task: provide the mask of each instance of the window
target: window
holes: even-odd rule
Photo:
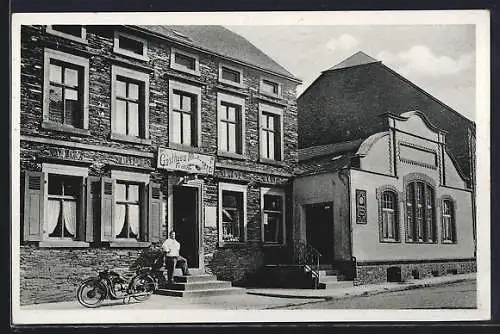
[[[51,34],[54,35],[83,43],[87,43],[86,38],[86,27],[79,25],[48,25],[46,31]]]
[[[145,139],[149,138],[149,112],[148,108],[149,74],[113,66],[112,69],[112,83],[113,87],[112,92],[112,139],[134,141],[141,143],[147,143],[139,139]]]
[[[77,225],[82,223],[79,218],[79,213],[82,209],[81,207],[82,177],[52,174],[48,174],[48,182],[46,234],[49,238],[65,239],[74,240],[78,240],[78,231],[79,229]]]
[[[115,194],[116,201],[115,206],[114,228],[115,238],[133,239],[140,240],[140,230],[139,230],[141,214],[141,208],[143,200],[141,198],[141,184],[125,182],[123,181],[117,181],[116,185]]]
[[[244,131],[244,111],[245,101],[244,99],[225,94],[219,93],[218,96],[218,145],[219,153],[224,154],[224,152],[242,155],[244,151],[244,139],[243,135]]]
[[[201,116],[199,111],[201,99],[201,88],[190,86],[182,83],[170,81],[170,113],[169,117],[170,121],[169,126],[170,143],[184,146],[197,147],[200,139],[200,133],[198,124],[200,124],[200,118]]]
[[[88,59],[72,55],[49,49],[45,49],[44,56],[44,99],[43,120],[42,127],[52,130],[62,131],[66,131],[78,134],[83,134],[88,133],[88,114],[88,95],[89,63]]]
[[[260,105],[260,157],[264,159],[278,161],[282,159],[282,111],[281,109],[265,105]]]
[[[442,202],[442,237],[443,243],[456,243],[456,237],[455,214],[455,209],[453,200],[449,199],[444,199]]]
[[[219,242],[222,244],[229,242],[246,242],[246,186],[220,183],[219,186]]]
[[[436,232],[434,214],[434,190],[430,185],[424,182],[415,181],[408,184],[406,188],[406,211],[407,233],[407,241],[412,242],[436,242]]]
[[[221,64],[219,67],[219,82],[220,82],[240,87],[243,83],[243,74],[242,70],[236,68],[231,66]]]
[[[149,60],[147,54],[147,41],[139,37],[131,35],[121,32],[115,31],[114,40],[114,47],[113,51],[120,54],[128,56],[145,61]]]
[[[381,224],[381,241],[399,241],[399,234],[398,211],[398,205],[397,196],[395,192],[390,190],[382,191],[381,202],[381,218],[380,216]]]
[[[261,188],[261,199],[262,221],[261,230],[262,228],[262,240],[267,243],[283,244],[285,235],[284,206],[285,196],[283,191],[279,190],[274,190],[267,188]]]
[[[200,75],[199,64],[199,60],[198,56],[189,53],[183,52],[172,48],[171,55],[171,68],[177,70],[181,71],[195,75]]]
[[[281,94],[281,88],[280,84],[277,83],[267,79],[262,79],[260,85],[260,92],[267,95],[276,96],[280,96]]]

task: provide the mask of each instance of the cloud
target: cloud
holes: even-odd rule
[[[334,50],[339,49],[346,50],[344,51],[350,50],[360,43],[358,41],[354,36],[348,34],[344,34],[339,37],[330,39],[325,45],[328,50],[331,51],[336,51]]]
[[[385,64],[390,66],[403,75],[414,75],[438,77],[454,75],[462,72],[472,67],[474,62],[474,57],[472,53],[461,54],[457,59],[446,56],[441,56],[434,54],[432,50],[423,45],[415,45],[408,50],[397,53],[397,54],[385,51],[380,52],[377,56]]]

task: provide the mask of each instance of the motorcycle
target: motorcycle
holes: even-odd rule
[[[77,298],[80,304],[86,307],[91,308],[96,307],[106,299],[116,300],[123,299],[123,303],[130,303],[132,298],[138,301],[146,301],[158,287],[158,283],[152,274],[152,267],[139,267],[131,279],[128,279],[113,271],[106,269],[99,271],[98,277],[92,277],[88,278],[81,283],[77,290]]]

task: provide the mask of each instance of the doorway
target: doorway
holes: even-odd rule
[[[173,189],[173,228],[176,232],[176,239],[181,245],[180,255],[187,259],[190,268],[199,268],[199,224],[198,193],[199,189],[197,187],[181,186],[175,186]]]
[[[306,223],[306,242],[316,249],[321,253],[320,262],[322,264],[332,264],[334,260],[334,249],[333,226],[333,203],[329,202],[324,203],[318,203],[305,205]]]

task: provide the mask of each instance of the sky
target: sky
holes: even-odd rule
[[[297,77],[304,82],[297,89],[298,96],[325,70],[357,52],[362,51],[386,65],[469,119],[475,120],[475,78],[476,74],[475,61],[475,25],[446,25],[382,26],[378,25],[314,26],[228,26],[225,27],[243,36]]]

